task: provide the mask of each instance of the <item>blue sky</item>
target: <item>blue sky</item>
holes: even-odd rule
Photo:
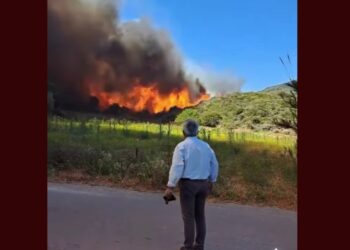
[[[287,66],[290,73],[296,78],[297,72],[297,0],[291,0],[225,0],[122,0],[119,12],[121,21],[137,19],[144,17],[150,18],[155,27],[167,30],[184,58],[199,64],[208,66],[217,71],[229,71],[238,78],[242,78],[245,82],[241,91],[256,91],[288,80],[288,74],[278,58],[285,58],[289,53],[292,64]]]

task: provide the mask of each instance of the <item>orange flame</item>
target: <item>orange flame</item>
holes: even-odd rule
[[[105,109],[109,106],[113,104],[117,104],[122,107],[125,107],[134,111],[139,112],[147,109],[150,113],[158,113],[168,111],[173,107],[183,108],[193,106],[199,104],[201,101],[209,99],[209,95],[204,93],[199,95],[200,96],[194,99],[191,96],[189,89],[185,88],[179,91],[175,90],[166,95],[161,95],[158,89],[154,86],[149,86],[135,85],[132,90],[127,93],[121,93],[115,92],[111,93],[102,91],[100,91],[96,88],[90,87],[90,95],[97,97],[99,100],[99,105],[101,109]]]

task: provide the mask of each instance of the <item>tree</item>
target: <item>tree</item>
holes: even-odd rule
[[[292,129],[296,134],[297,132],[297,92],[298,88],[297,87],[297,80],[293,80],[290,76],[290,74],[289,73],[289,77],[290,81],[287,84],[291,89],[289,93],[280,93],[280,95],[284,102],[289,108],[290,114],[290,119],[280,119],[274,120],[274,123],[279,126],[284,128],[288,128]],[[297,163],[297,144],[295,144],[294,151],[290,148],[287,150],[289,154],[292,158],[294,161],[296,165]],[[288,71],[288,70],[281,57],[280,59],[281,61],[286,70]],[[288,60],[290,64],[290,59],[288,54]]]
[[[290,118],[284,119],[275,119],[274,122],[277,125],[281,127],[291,129],[296,132],[297,132],[297,80],[291,80],[287,85],[292,88],[291,89],[289,93],[282,92],[279,94],[280,96],[288,107],[290,112]]]
[[[296,133],[297,131],[297,80],[294,80],[291,75],[284,61],[280,56],[279,58],[287,73],[289,78],[289,82],[287,84],[291,89],[289,93],[287,93],[283,92],[279,94],[280,96],[288,107],[290,112],[290,118],[288,119],[275,119],[274,122],[276,125],[281,127],[291,129]],[[289,65],[291,65],[291,61],[289,55],[287,55],[287,60],[288,58]]]

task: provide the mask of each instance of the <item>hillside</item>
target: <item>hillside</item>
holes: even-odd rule
[[[292,88],[291,87],[286,84],[288,83],[284,83],[280,84],[272,86],[266,88],[259,92],[274,92],[278,93],[281,92],[285,92],[290,93],[288,92],[292,90]]]
[[[290,114],[289,110],[279,95],[280,92],[289,92],[291,88],[284,84],[274,86],[270,87],[258,92],[247,92],[235,93],[219,97],[215,97],[195,107],[186,109],[178,115],[175,121],[177,122],[181,122],[191,117],[199,120],[201,124],[213,127],[219,127],[261,130],[267,130],[272,131],[281,130],[273,123],[274,119],[288,118]]]

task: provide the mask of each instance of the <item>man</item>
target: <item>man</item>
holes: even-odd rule
[[[176,146],[173,154],[172,165],[169,174],[169,179],[165,193],[166,196],[171,195],[178,182],[179,183],[181,208],[184,225],[184,234],[185,238],[184,245],[180,250],[203,250],[206,233],[205,212],[205,202],[207,195],[211,192],[214,182],[216,182],[218,173],[218,163],[214,152],[207,143],[197,138],[199,126],[196,121],[189,119],[183,124],[183,132],[185,139]]]

